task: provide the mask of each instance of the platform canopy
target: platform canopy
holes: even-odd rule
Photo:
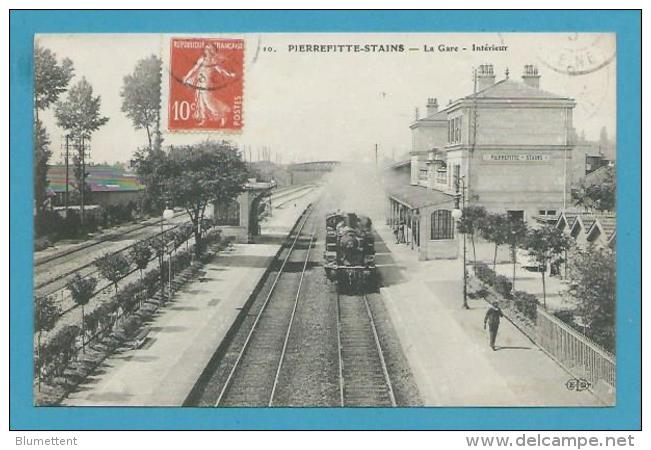
[[[429,206],[442,206],[447,205],[452,206],[454,203],[454,196],[440,191],[425,188],[421,186],[403,185],[393,186],[387,189],[387,196],[410,209],[417,209]]]

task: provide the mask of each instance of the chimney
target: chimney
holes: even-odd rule
[[[438,112],[438,103],[436,98],[428,98],[426,107],[427,109],[427,117],[431,117]]]
[[[523,67],[524,69],[522,79],[525,84],[531,87],[538,89],[540,86],[540,77],[537,66],[528,64]]]
[[[495,84],[495,76],[492,64],[481,64],[477,70],[476,77],[476,84],[477,91],[483,90]]]

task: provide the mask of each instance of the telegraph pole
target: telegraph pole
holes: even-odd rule
[[[378,145],[376,142],[375,147],[375,161],[376,173],[378,169]]]
[[[84,138],[82,135],[80,143],[81,147],[80,149],[81,165],[81,178],[80,201],[80,219],[82,231],[84,229],[85,219],[85,203],[84,205],[85,197],[85,192],[86,186],[85,181],[86,177],[85,168],[85,145]]]
[[[69,144],[70,136],[68,133],[65,137],[65,151],[64,155],[65,167],[65,184],[64,205],[65,217],[67,218],[68,214],[69,196]]]

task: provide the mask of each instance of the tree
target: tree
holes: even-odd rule
[[[475,266],[477,262],[475,240],[475,234],[480,231],[487,216],[487,212],[483,206],[472,205],[464,208],[462,215],[459,221],[458,228],[460,233],[466,234],[470,235],[471,243],[473,250],[473,255]]]
[[[202,245],[202,229],[200,225],[204,218],[206,208],[210,202],[224,203],[232,201],[244,188],[248,175],[247,167],[235,145],[226,141],[217,142],[206,141],[192,146],[172,148],[167,154],[158,155],[156,161],[144,161],[144,165],[137,167],[138,173],[143,173],[150,182],[156,184],[155,191],[162,197],[169,196],[175,205],[183,206],[188,213],[193,225],[196,255],[200,256]]]
[[[132,74],[126,75],[123,80],[123,86],[120,94],[122,98],[122,111],[132,122],[136,129],[145,129],[147,134],[149,149],[152,149],[152,131],[154,135],[156,147],[160,147],[160,115],[162,64],[161,59],[154,54],[147,58],[138,61]]]
[[[84,307],[90,300],[93,297],[95,288],[97,284],[97,279],[93,277],[88,277],[82,278],[80,274],[76,274],[68,283],[67,286],[72,296],[75,303],[81,307],[81,311],[82,321],[81,320],[82,351],[85,351],[85,325],[84,327],[85,320]]]
[[[603,170],[603,174],[598,182],[589,185],[584,179],[577,188],[573,190],[572,195],[575,205],[581,207],[587,212],[594,209],[600,211],[614,211],[616,204],[616,176],[614,167],[607,167]]]
[[[52,154],[50,147],[50,140],[46,130],[41,121],[36,119],[34,129],[34,161],[33,165],[34,175],[34,198],[36,214],[35,220],[37,233],[42,230],[42,225],[47,199],[47,192],[48,182],[47,178],[48,162]]]
[[[546,309],[546,296],[545,275],[548,264],[554,259],[565,252],[570,248],[572,241],[563,231],[553,226],[546,225],[539,228],[530,229],[525,239],[524,246],[527,250],[529,255],[537,264],[542,269],[541,272],[543,288],[543,305]]]
[[[508,242],[507,229],[507,225],[509,221],[508,217],[504,214],[488,214],[482,221],[482,233],[486,239],[494,243],[493,271],[496,271],[496,264],[498,247]]]
[[[140,280],[141,286],[143,283],[143,270],[147,267],[152,256],[152,250],[150,246],[144,241],[138,241],[132,248],[130,254],[131,258],[134,262],[140,273]]]
[[[516,275],[515,277],[517,257],[516,259],[517,248],[525,241],[528,231],[526,223],[522,220],[511,217],[509,217],[506,222],[506,227],[504,231],[504,235],[506,239],[505,243],[508,244],[511,250],[511,254],[513,266],[512,285],[512,290],[515,291],[515,283]]]
[[[615,210],[616,198],[616,176],[614,167],[608,167],[604,169],[604,175],[602,180],[589,188],[588,192],[596,209],[600,211],[611,211]]]
[[[35,221],[37,233],[41,230],[47,196],[47,181],[48,163],[52,153],[49,147],[51,142],[45,128],[39,118],[39,111],[46,109],[52,104],[56,102],[61,94],[65,92],[74,72],[72,60],[65,58],[59,64],[55,55],[52,51],[37,44],[34,48],[34,128],[33,132],[34,138],[34,195],[36,216]]]
[[[145,186],[140,207],[141,211],[162,214],[167,200],[167,195],[164,189],[163,178],[161,171],[167,155],[160,149],[154,148],[145,148],[135,152],[134,157],[130,162],[131,167],[135,169],[141,184]]]
[[[166,241],[164,233],[162,233],[150,239],[151,248],[155,251],[158,260],[159,268],[159,273],[161,292],[161,297],[163,297],[165,292],[164,273],[164,257],[166,246]]]
[[[78,148],[77,153],[73,157],[73,175],[75,180],[73,183],[73,187],[74,201],[82,204],[81,200],[83,195],[83,204],[89,204],[92,200],[92,192],[89,183],[85,181],[89,177],[85,167],[84,161],[78,156],[82,149]],[[82,144],[74,144],[78,146]]]
[[[83,76],[68,92],[66,100],[57,102],[55,110],[58,125],[66,131],[76,144],[77,150],[77,159],[74,166],[79,166],[79,170],[75,170],[76,184],[81,195],[81,216],[82,228],[84,223],[84,199],[86,191],[86,181],[85,162],[87,142],[91,138],[92,133],[108,122],[108,118],[100,115],[101,101],[101,96],[94,96],[92,86]]]
[[[38,333],[37,342],[37,347],[39,366],[36,368],[37,372],[39,390],[40,390],[41,374],[41,364],[43,360],[42,348],[41,344],[42,332],[46,332],[52,330],[61,314],[61,310],[56,304],[52,296],[45,296],[35,298],[34,317],[34,330]]]
[[[611,250],[592,247],[585,249],[579,249],[573,253],[569,270],[572,283],[571,295],[579,301],[577,311],[582,318],[582,321],[585,325],[585,334],[597,343],[611,352],[615,352],[616,260],[615,255]]]
[[[101,96],[93,96],[93,87],[83,76],[76,84],[69,89],[67,98],[64,102],[59,101],[56,105],[55,114],[59,126],[69,132],[71,136],[77,139],[90,139],[93,132],[98,130],[102,126],[108,122],[109,118],[101,116],[100,112],[101,104]]]
[[[94,263],[103,277],[113,283],[116,295],[118,294],[118,282],[128,274],[130,266],[129,260],[121,253],[107,253],[95,259]]]
[[[589,187],[584,179],[576,188],[572,189],[571,195],[575,206],[582,208],[586,212],[590,211],[593,207],[593,202],[591,197],[589,194]]]
[[[34,106],[36,121],[38,121],[38,112],[47,108],[56,102],[61,94],[66,91],[68,85],[73,76],[74,71],[72,60],[65,58],[58,64],[56,55],[52,51],[37,44],[34,48]]]
[[[119,312],[118,293],[118,282],[129,273],[130,263],[128,259],[121,253],[107,253],[95,259],[94,263],[103,277],[113,283],[116,296],[116,316],[115,320],[117,321]]]

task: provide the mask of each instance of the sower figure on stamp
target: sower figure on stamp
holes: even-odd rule
[[[204,54],[198,59],[196,63],[183,79],[184,83],[191,86],[195,89],[195,109],[194,114],[196,119],[200,120],[199,125],[203,125],[207,121],[220,121],[222,126],[226,123],[226,115],[231,109],[227,104],[218,99],[216,90],[219,86],[219,76],[231,78],[235,78],[235,73],[230,72],[221,66],[225,61],[225,58],[219,54],[214,45],[208,44],[204,49]]]
[[[486,324],[488,323],[490,339],[490,345],[493,350],[495,350],[495,343],[497,334],[499,329],[500,319],[503,315],[500,308],[492,304],[486,313],[484,320],[484,329],[486,329]]]

